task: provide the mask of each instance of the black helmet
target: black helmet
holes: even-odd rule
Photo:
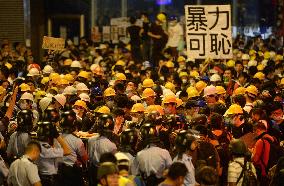
[[[196,142],[196,138],[191,134],[187,131],[185,130],[183,130],[179,132],[176,138],[175,143],[175,147],[179,153],[182,153],[186,151],[187,150],[196,150],[192,148],[192,144],[195,140]]]
[[[33,112],[30,110],[22,110],[18,113],[17,118],[17,122],[18,126],[17,130],[19,131],[26,132],[30,132],[33,126]]]
[[[60,120],[60,117],[58,112],[55,108],[51,107],[49,107],[44,111],[43,116],[43,120],[45,121],[56,122]]]
[[[76,115],[76,114],[73,110],[70,110],[63,112],[61,116],[62,116],[62,120],[61,120],[60,124],[63,129],[73,129],[75,126],[77,120]]]
[[[98,133],[103,134],[101,133],[108,132],[112,132],[114,128],[114,122],[113,117],[109,114],[104,114],[99,117],[98,126]]]
[[[151,139],[156,138],[158,137],[156,127],[151,123],[144,123],[141,127],[140,129],[141,137],[143,141],[146,140],[147,140]]]
[[[38,128],[37,131],[37,136],[38,140],[42,141],[46,141],[47,140],[51,137],[52,127],[53,127],[51,122],[47,121],[41,121],[37,123]]]
[[[247,146],[246,145],[243,140],[238,139],[234,139],[230,142],[229,149],[229,150],[232,155],[242,156],[246,156],[248,152]]]
[[[121,146],[125,146],[132,147],[134,148],[138,140],[138,135],[136,131],[134,130],[136,129],[127,129],[123,131],[120,136],[120,142]]]

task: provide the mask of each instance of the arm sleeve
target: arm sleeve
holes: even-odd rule
[[[34,166],[28,166],[26,170],[27,170],[27,175],[29,180],[31,184],[34,184],[40,181],[39,175],[38,174],[38,170],[36,165],[32,165]]]
[[[255,163],[259,161],[260,159],[263,147],[263,142],[261,139],[257,141],[255,145],[254,153],[252,159],[253,162]]]
[[[45,148],[43,153],[43,157],[41,158],[62,158],[63,156],[63,149],[61,148]]]

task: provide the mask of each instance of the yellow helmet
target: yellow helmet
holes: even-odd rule
[[[222,86],[216,86],[217,93],[218,95],[223,94],[227,93],[226,92],[225,88]]]
[[[133,105],[132,108],[130,112],[134,113],[139,112],[145,112],[145,109],[142,103],[137,103]]]
[[[195,71],[190,71],[189,77],[190,76],[191,77],[198,78],[199,77],[199,73],[198,72],[194,70]]]
[[[64,74],[64,79],[65,79],[69,82],[70,82],[74,81],[74,77],[70,74],[66,74],[65,76]]]
[[[41,90],[40,90],[36,92],[35,95],[35,100],[38,100],[43,98],[46,94],[46,92]]]
[[[284,78],[282,78],[280,84],[280,85],[284,85]]]
[[[169,82],[168,81],[165,85],[165,88],[169,89],[173,92],[175,93],[176,92],[175,87],[175,85],[173,83]]]
[[[48,90],[54,90],[57,94],[58,92],[58,88],[56,87],[52,87]]]
[[[177,60],[177,62],[182,62],[186,60],[184,56],[179,56]]]
[[[179,75],[180,78],[185,76],[186,78],[188,75],[188,73],[186,72],[180,72]]]
[[[148,114],[155,112],[157,112],[161,115],[164,115],[164,110],[162,106],[158,105],[149,105],[146,109],[145,113]]]
[[[236,114],[243,114],[243,110],[241,106],[236,104],[232,104],[229,108],[225,113],[224,116]]]
[[[70,66],[73,61],[71,60],[73,59],[68,59],[64,60],[64,61],[63,65],[66,66]]]
[[[49,82],[49,77],[43,77],[41,81],[41,84],[45,85],[45,84]]]
[[[78,77],[81,77],[87,79],[89,78],[89,73],[86,71],[81,71],[78,75]]]
[[[13,68],[12,67],[12,65],[11,64],[7,62],[6,64],[5,62],[5,66],[9,69]]]
[[[102,114],[110,114],[110,109],[106,106],[102,106],[98,108],[96,112]]]
[[[165,65],[166,67],[170,68],[174,68],[175,65],[174,64],[172,61],[167,61]]]
[[[257,72],[253,77],[254,78],[256,78],[260,80],[264,80],[265,78],[265,74],[261,72]]]
[[[267,60],[270,59],[270,52],[268,51],[266,51],[263,56],[265,60],[266,58]]]
[[[198,97],[200,95],[198,91],[195,87],[188,87],[186,91],[188,95],[188,98]]]
[[[142,84],[142,87],[145,88],[152,88],[154,85],[154,81],[151,79],[145,79]]]
[[[74,105],[74,106],[78,106],[82,107],[86,110],[87,110],[87,106],[85,101],[79,100],[77,100]]]
[[[125,66],[127,64],[122,60],[118,60],[115,65]]]
[[[259,64],[257,67],[258,72],[259,71],[263,71],[265,67],[263,64]]]
[[[231,59],[231,61],[230,59],[227,63],[227,67],[234,67],[235,65],[235,61]]]
[[[257,52],[259,56],[263,56],[263,52],[261,51],[259,51]]]
[[[57,84],[60,85],[69,85],[69,81],[65,79],[60,79]]]
[[[5,91],[4,87],[2,86],[0,86],[0,95],[4,93]]]
[[[251,56],[257,53],[256,52],[256,51],[252,49],[249,51],[249,55]]]
[[[21,91],[23,92],[30,91],[31,90],[29,85],[25,83],[23,83],[19,86]]]
[[[253,86],[255,85],[251,85],[246,88],[246,92],[247,92],[256,96],[257,96],[259,92],[258,91],[257,87]]]
[[[181,106],[183,103],[183,101],[181,99],[177,98],[176,99],[177,108]]]
[[[198,81],[195,85],[195,88],[199,91],[197,92],[201,93],[207,85],[204,81]]]
[[[61,79],[59,74],[57,73],[50,73],[49,78],[52,82],[56,83]]]
[[[177,103],[176,97],[173,95],[166,95],[163,100],[162,103],[162,105],[170,103]]]
[[[126,79],[126,78],[125,74],[121,73],[117,73],[116,75],[115,73],[115,80],[125,81]]]
[[[166,22],[166,15],[163,13],[159,13],[158,15],[157,13],[156,19],[161,22],[163,23]]]
[[[116,94],[115,90],[112,88],[110,87],[105,90],[103,95],[105,96],[103,97],[115,96]]]
[[[246,88],[244,87],[238,87],[238,88],[234,90],[233,95],[241,95],[245,94],[246,90]]]
[[[143,92],[141,98],[144,99],[149,98],[147,97],[152,97],[156,95],[153,89],[150,88],[146,88]]]
[[[278,55],[280,54],[276,55],[275,60],[275,61],[279,61],[283,60],[283,55]]]

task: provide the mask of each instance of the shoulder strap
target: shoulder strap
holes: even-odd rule
[[[246,171],[246,161],[245,159],[245,164],[244,166],[241,162],[235,161],[233,161],[237,163],[242,167],[242,171],[240,175],[237,180],[236,185],[238,184],[240,180],[243,176],[244,174],[245,169]]]

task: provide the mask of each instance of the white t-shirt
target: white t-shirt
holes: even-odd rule
[[[178,23],[174,26],[169,26],[168,31],[168,36],[169,36],[168,40],[167,47],[178,47],[179,42],[181,38],[182,35],[183,37],[183,31],[182,26]]]

